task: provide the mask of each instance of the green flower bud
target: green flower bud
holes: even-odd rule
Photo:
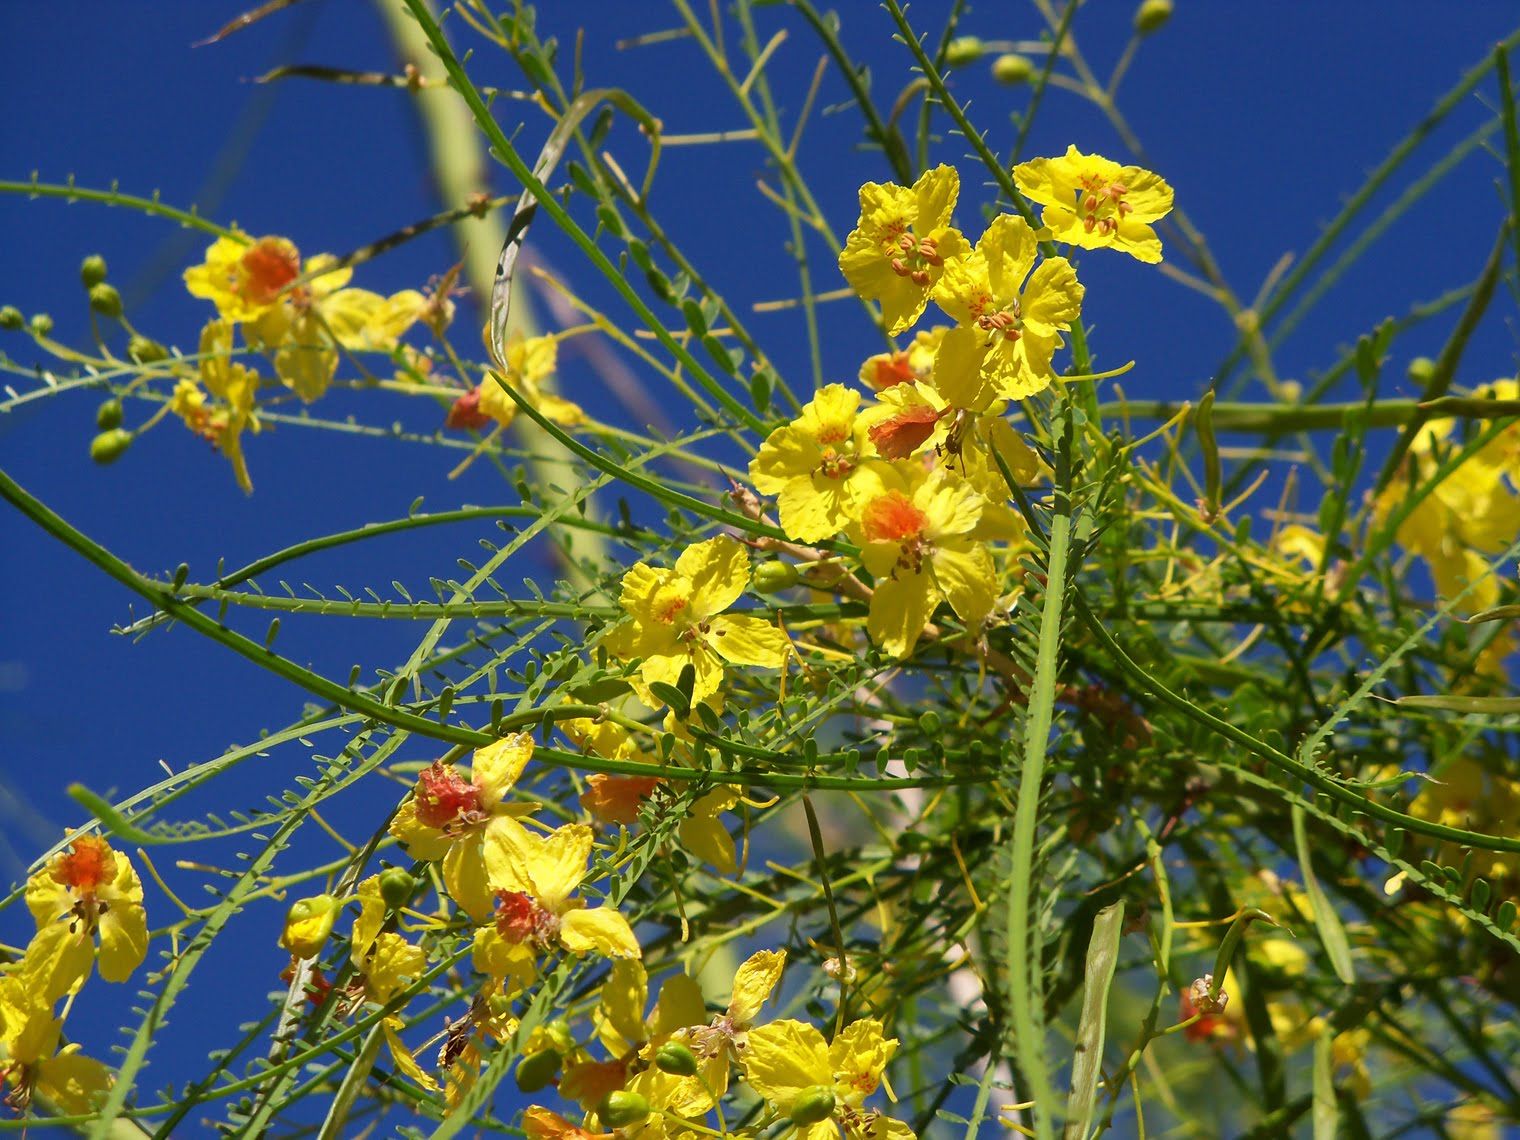
[[[697,1057],[690,1048],[679,1042],[672,1041],[664,1044],[655,1052],[654,1063],[661,1071],[678,1076],[693,1076],[698,1070]]]
[[[1025,56],[1014,53],[1007,53],[998,56],[992,63],[992,75],[997,82],[1005,85],[1014,86],[1029,82],[1036,70],[1033,62]]]
[[[98,406],[96,417],[97,426],[103,430],[107,430],[120,427],[123,419],[123,406],[119,399],[112,397]]]
[[[98,254],[93,254],[86,257],[81,263],[80,274],[84,287],[88,290],[105,281],[107,274],[107,264],[104,258]]]
[[[753,572],[752,584],[755,590],[763,594],[773,593],[796,585],[799,580],[799,576],[796,566],[790,563],[778,561],[767,561],[758,565]]]
[[[557,1018],[547,1023],[544,1027],[544,1033],[550,1042],[553,1048],[563,1055],[574,1051],[576,1044],[569,1021],[563,1018]]]
[[[602,1122],[609,1127],[616,1128],[624,1127],[641,1122],[648,1117],[650,1110],[649,1102],[640,1094],[623,1091],[615,1091],[605,1096],[598,1106],[597,1112]]]
[[[953,40],[947,45],[945,53],[945,62],[948,67],[957,68],[976,62],[985,52],[984,43],[976,36],[962,36]]]
[[[814,1086],[800,1093],[793,1102],[789,1115],[790,1121],[800,1127],[820,1122],[832,1116],[836,1106],[836,1098],[833,1090],[825,1086]]]
[[[1138,35],[1147,36],[1161,29],[1170,19],[1173,9],[1172,0],[1143,0],[1136,12],[1134,20],[1134,28]]]
[[[561,1061],[560,1055],[552,1049],[536,1051],[523,1058],[515,1071],[515,1082],[522,1093],[531,1093],[539,1091],[552,1082],[559,1069]]]
[[[13,306],[7,305],[0,308],[0,329],[15,331],[22,329],[25,323],[24,318],[20,311]]]
[[[131,444],[134,438],[131,432],[117,427],[100,433],[93,438],[90,445],[90,456],[97,464],[106,465],[114,462],[122,456]]]
[[[394,910],[405,906],[411,899],[416,887],[416,880],[406,869],[398,867],[389,867],[382,871],[379,878],[379,888],[381,896],[388,908]]]
[[[30,328],[35,335],[44,337],[50,334],[54,327],[54,321],[48,313],[37,313],[30,319]]]
[[[324,894],[296,901],[289,910],[279,944],[298,958],[307,959],[317,957],[330,935],[343,904],[334,896]]]
[[[169,355],[168,350],[160,343],[148,337],[138,334],[133,334],[129,341],[128,348],[128,354],[131,359],[140,364],[150,364],[165,360]]]
[[[101,282],[89,288],[89,306],[95,312],[110,319],[119,319],[123,311],[122,302],[118,291],[108,283]]]
[[[1410,380],[1422,386],[1428,384],[1435,372],[1436,362],[1430,358],[1422,356],[1412,359],[1408,365],[1407,374]]]
[[[937,711],[931,709],[924,712],[919,719],[920,728],[927,737],[937,737],[942,728],[942,720]]]

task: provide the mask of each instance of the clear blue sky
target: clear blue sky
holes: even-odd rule
[[[0,175],[152,191],[253,232],[288,234],[307,252],[348,250],[438,210],[422,137],[404,93],[293,82],[262,88],[249,80],[282,61],[392,71],[396,61],[373,9],[357,0],[310,0],[218,45],[192,47],[245,5],[217,0],[0,5],[0,69],[9,79],[0,125]],[[1517,20],[1514,3],[1237,3],[1179,0],[1173,24],[1145,45],[1125,82],[1120,104],[1239,292],[1249,297],[1284,252],[1304,250],[1371,168]],[[70,780],[127,792],[155,779],[160,759],[179,769],[296,716],[302,696],[181,629],[133,643],[108,632],[133,614],[128,596],[14,514],[0,516],[0,878],[11,880],[79,814],[62,791]],[[97,398],[83,393],[0,419],[0,467],[142,570],[164,570],[186,560],[200,580],[302,537],[403,514],[418,494],[433,508],[516,499],[483,463],[455,484],[444,478],[455,456],[422,446],[280,430],[248,443],[258,493],[244,498],[217,456],[173,426],[156,431],[113,468],[96,468],[86,456]],[[209,309],[184,295],[178,276],[204,249],[199,237],[124,211],[0,196],[0,302],[52,313],[65,341],[86,328],[76,266],[91,251],[106,255],[139,329],[190,350]],[[1480,150],[1467,158],[1352,271],[1281,351],[1281,375],[1303,379],[1380,319],[1471,281],[1498,229],[1500,163]],[[739,304],[794,293],[779,215],[753,191],[765,165],[752,143],[669,151],[654,199],[674,232]],[[1099,368],[1137,361],[1124,386],[1134,395],[1196,398],[1232,339],[1221,311],[1127,258],[1085,259],[1088,322]],[[627,87],[676,133],[738,128],[741,117],[687,42],[616,51],[616,40],[679,22],[661,3],[545,3],[541,24],[569,44],[577,24],[587,27],[586,67],[593,84]],[[218,1007],[228,980],[250,998],[227,1021],[253,1014],[282,963],[272,944],[279,917],[274,907],[247,917],[245,946],[202,976],[159,1052],[149,1085],[180,1075],[176,1061],[203,1056],[208,1043],[193,1011]],[[302,566],[303,579],[352,587],[446,576],[488,529],[461,527]],[[878,155],[853,151],[859,119],[844,108],[812,122],[801,162],[841,234],[853,223],[856,186],[889,176]],[[416,631],[377,624],[324,622],[282,634],[281,648],[342,678],[349,663],[390,664],[407,653]],[[1094,109],[1059,91],[1050,93],[1027,154],[1060,153],[1068,143],[1120,156],[1113,134]],[[846,0],[843,36],[888,93],[907,82],[909,61],[875,3]],[[451,244],[438,234],[363,269],[357,283],[384,291],[418,285],[453,262]],[[995,87],[974,67],[956,79],[996,149],[1007,150],[1026,92]],[[1082,49],[1105,71],[1128,36],[1130,3],[1093,0],[1076,22]],[[857,307],[826,309],[826,378],[849,379],[873,342]],[[1423,146],[1409,172],[1375,202],[1369,218],[1492,112],[1476,94]],[[770,72],[785,104],[795,108],[821,50],[800,24],[792,29]],[[1039,21],[1024,4],[982,3],[962,26],[987,38],[1033,37]],[[1491,324],[1457,381],[1472,385],[1516,370],[1513,335]],[[796,384],[809,383],[799,322],[772,315],[753,324]],[[543,221],[534,233],[538,253],[601,305],[615,302]],[[277,773],[247,765],[237,779],[249,803],[290,783],[289,755]],[[956,138],[936,150],[968,177],[961,220],[974,229],[977,175]],[[1400,341],[1392,368],[1439,347],[1449,320]],[[485,49],[471,63],[478,83],[513,85],[509,61]],[[395,402],[341,407],[378,424],[425,415]],[[570,396],[595,402],[591,382],[570,353],[563,379]],[[29,365],[36,355],[24,337],[5,333],[0,349]],[[94,982],[85,996],[105,1013],[125,998]],[[927,30],[948,6],[923,0],[911,12]],[[23,938],[21,913],[0,918],[0,939]],[[819,104],[843,103],[843,84],[831,73]],[[617,153],[638,163],[643,155],[624,133]],[[110,1042],[71,1024],[98,1055]],[[820,258],[819,288],[840,284]],[[535,561],[520,576],[550,573]]]

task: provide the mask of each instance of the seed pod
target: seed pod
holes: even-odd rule
[[[114,462],[122,456],[131,444],[134,438],[131,432],[117,427],[97,434],[92,440],[90,446],[90,456],[97,464],[106,465]]]
[[[693,1076],[698,1070],[698,1062],[695,1054],[690,1048],[679,1042],[672,1041],[664,1044],[655,1052],[654,1059],[655,1065],[664,1072],[679,1076]]]
[[[104,431],[120,427],[123,419],[123,406],[119,399],[113,397],[99,404],[96,416],[97,426]]]
[[[83,285],[88,290],[105,281],[107,274],[107,264],[104,258],[98,254],[92,254],[83,259],[80,269],[80,274]]]
[[[1014,53],[1007,53],[998,56],[992,63],[992,76],[998,83],[1010,86],[1020,85],[1029,82],[1035,71],[1034,63],[1025,56]]]
[[[1135,32],[1141,36],[1147,36],[1161,29],[1170,19],[1173,9],[1172,0],[1143,0],[1136,12],[1134,23]]]
[[[625,1091],[615,1091],[605,1096],[598,1106],[597,1113],[603,1123],[612,1128],[621,1128],[641,1122],[648,1117],[650,1110],[649,1102],[642,1095]]]
[[[793,1102],[789,1115],[791,1122],[799,1126],[805,1126],[820,1122],[832,1116],[836,1106],[836,1098],[832,1089],[822,1086],[814,1086],[803,1091]]]
[[[108,283],[100,282],[89,288],[89,305],[93,311],[107,318],[116,319],[121,317],[123,309],[120,293]]]

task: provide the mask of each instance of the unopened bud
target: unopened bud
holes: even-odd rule
[[[379,877],[379,888],[381,896],[387,907],[392,910],[400,909],[409,902],[416,887],[416,880],[410,872],[401,867],[389,867],[382,871]]]
[[[15,331],[22,329],[26,323],[20,311],[13,306],[7,305],[0,308],[0,329]]]
[[[1422,356],[1412,359],[1408,365],[1407,374],[1410,380],[1421,385],[1427,385],[1435,373],[1436,362],[1430,358]]]
[[[1147,36],[1161,29],[1170,19],[1173,9],[1172,0],[1143,0],[1136,12],[1134,20],[1134,29],[1139,36]]]
[[[105,281],[107,274],[107,264],[104,258],[98,254],[93,254],[84,258],[80,267],[80,274],[83,285],[88,290]]]
[[[161,344],[151,338],[135,333],[130,339],[128,345],[128,355],[134,361],[140,364],[152,364],[167,359],[169,354],[167,349]]]
[[[97,426],[103,430],[117,428],[121,425],[123,418],[123,406],[119,399],[113,397],[99,404],[96,415]]]
[[[89,305],[94,312],[111,319],[121,318],[123,307],[119,292],[108,283],[100,282],[89,288]]]
[[[799,579],[797,568],[791,563],[779,561],[768,561],[759,564],[754,570],[752,582],[755,591],[764,594],[773,593],[796,585]]]
[[[857,979],[857,972],[853,964],[846,962],[842,963],[838,957],[832,957],[825,960],[822,964],[823,971],[830,977],[847,985],[854,983]]]
[[[324,894],[296,901],[289,910],[279,944],[298,958],[307,959],[317,957],[330,935],[336,918],[342,907],[341,901],[330,895]]]
[[[612,1128],[620,1128],[639,1123],[648,1117],[650,1109],[647,1099],[640,1094],[624,1091],[615,1091],[605,1096],[598,1106],[597,1113],[603,1123]]]
[[[551,1046],[562,1054],[568,1054],[574,1050],[576,1044],[569,1021],[563,1018],[557,1018],[547,1023],[543,1028],[544,1034]]]
[[[544,1049],[528,1055],[518,1065],[515,1074],[515,1082],[522,1093],[531,1093],[541,1090],[551,1083],[559,1069],[561,1061],[560,1055],[552,1049]]]
[[[35,335],[44,337],[50,334],[54,328],[54,320],[48,313],[39,313],[32,316],[30,320],[30,328]]]
[[[1188,994],[1192,1007],[1197,1013],[1207,1016],[1217,1016],[1223,1014],[1228,1004],[1229,996],[1222,988],[1215,996],[1211,991],[1213,984],[1212,974],[1206,974],[1194,980],[1189,989]]]
[[[947,45],[944,58],[947,66],[953,68],[965,66],[977,61],[985,52],[983,41],[974,36],[962,36],[953,40]]]
[[[997,57],[992,63],[992,75],[997,82],[1005,85],[1014,86],[1029,82],[1035,71],[1034,63],[1025,56],[1014,53],[1006,53]]]
[[[97,464],[106,465],[114,462],[122,456],[134,440],[132,433],[120,428],[115,428],[98,433],[92,440],[90,446],[90,456]]]
[[[679,1076],[693,1076],[698,1070],[698,1062],[695,1054],[690,1048],[679,1042],[672,1041],[664,1044],[655,1052],[654,1059],[655,1065],[664,1072]]]
[[[788,1116],[791,1122],[799,1126],[805,1126],[820,1122],[831,1117],[836,1107],[836,1098],[832,1089],[824,1086],[814,1086],[801,1092],[793,1102]]]

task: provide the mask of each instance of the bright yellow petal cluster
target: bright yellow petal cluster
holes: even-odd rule
[[[95,964],[103,981],[125,982],[145,959],[148,939],[142,885],[129,860],[99,836],[87,835],[76,838],[68,851],[57,854],[27,882],[26,903],[38,928],[17,972],[37,987],[40,998],[49,1003],[78,988]]]
[[[1042,222],[1054,241],[1087,249],[1114,248],[1148,264],[1162,261],[1162,246],[1151,224],[1166,216],[1173,209],[1173,190],[1159,175],[1135,166],[1124,166],[1097,155],[1085,155],[1071,145],[1063,157],[1033,159],[1014,168],[1013,175],[1019,190],[1029,199],[1043,206]]]
[[[913,1134],[906,1126],[862,1109],[864,1100],[880,1087],[884,1071],[899,1042],[884,1037],[880,1023],[870,1018],[850,1023],[829,1043],[815,1026],[794,1020],[780,1020],[750,1031],[741,1064],[748,1084],[781,1116],[792,1121],[807,1140],[831,1140],[841,1135],[841,1122],[848,1120],[852,1134],[910,1139]]]
[[[507,380],[548,419],[563,426],[573,427],[585,423],[585,413],[578,405],[553,393],[548,386],[558,367],[557,337],[551,335],[531,337],[514,337],[506,347]],[[519,407],[498,381],[489,375],[477,389],[478,412],[501,425],[511,424]]]

